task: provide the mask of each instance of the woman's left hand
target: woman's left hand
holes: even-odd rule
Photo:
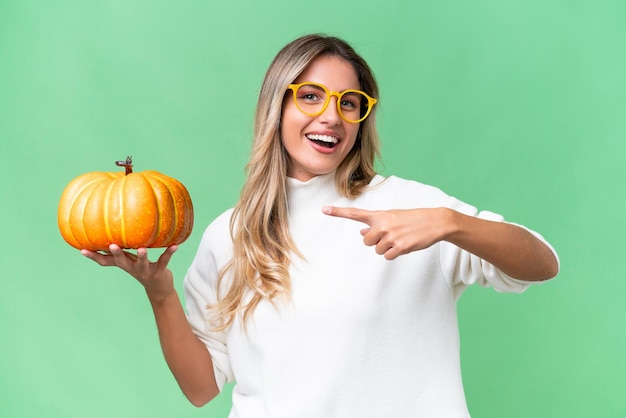
[[[354,208],[344,208],[327,206],[322,209],[326,215],[346,218],[365,223],[370,227],[360,230],[365,244],[369,246],[375,246],[376,252],[391,261],[401,255],[427,248],[440,241],[447,241],[491,263],[508,275],[517,279],[531,281],[545,280],[556,276],[560,268],[556,256],[546,244],[525,229],[510,223],[491,221],[463,214],[448,208],[424,208],[400,210],[382,210],[372,211]]]
[[[365,223],[369,226],[360,231],[365,245],[374,246],[377,253],[384,256],[388,260],[392,260],[401,255],[427,248],[443,239],[450,230],[451,218],[445,208],[431,208],[380,210],[373,211],[348,207],[336,207],[328,206],[321,209],[326,215],[345,218]]]

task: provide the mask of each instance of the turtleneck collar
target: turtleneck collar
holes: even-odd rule
[[[326,205],[332,205],[336,204],[337,200],[342,198],[335,185],[335,171],[327,174],[317,176],[307,181],[302,181],[289,177],[287,179],[287,187],[289,211],[290,216],[312,211],[321,213],[321,208]]]

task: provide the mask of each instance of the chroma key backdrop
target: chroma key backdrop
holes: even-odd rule
[[[421,0],[397,2],[322,0],[304,3],[291,1],[108,0],[0,1],[0,235],[0,416],[10,418],[144,418],[227,417],[232,385],[206,407],[196,408],[185,399],[163,360],[150,307],[142,287],[119,269],[98,267],[63,240],[57,226],[57,206],[64,187],[82,173],[121,170],[114,163],[131,155],[135,171],[154,170],[182,181],[194,202],[194,230],[170,262],[179,292],[205,226],[237,201],[251,144],[253,114],[262,78],[272,58],[284,44],[307,32],[335,34],[348,40],[371,64],[381,89],[377,118],[383,143],[379,172],[429,183],[460,199],[541,232],[557,248],[562,262],[559,277],[520,294],[503,294],[477,286],[469,289],[458,302],[463,376],[470,412],[480,418],[626,417],[626,302],[626,189],[626,3],[622,0],[573,1],[453,0]],[[148,255],[155,260],[162,250],[153,248]]]

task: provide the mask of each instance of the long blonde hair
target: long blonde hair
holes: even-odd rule
[[[376,81],[367,63],[344,41],[336,37],[314,34],[301,37],[288,44],[276,55],[265,76],[259,95],[255,117],[252,153],[246,168],[247,180],[242,189],[240,199],[231,217],[230,229],[233,242],[233,257],[221,272],[218,281],[218,295],[223,295],[211,308],[221,320],[217,329],[225,329],[232,324],[238,312],[243,311],[243,325],[247,323],[257,305],[264,299],[274,302],[277,297],[283,295],[289,297],[291,291],[289,269],[291,255],[302,256],[294,244],[289,231],[286,181],[288,165],[288,156],[281,140],[280,125],[283,104],[288,86],[318,57],[328,55],[343,58],[353,66],[360,82],[362,90],[373,97],[379,98]],[[375,175],[375,160],[379,155],[379,137],[376,129],[374,108],[369,116],[361,124],[355,145],[337,169],[335,179],[336,186],[342,195],[353,198],[360,194]]]

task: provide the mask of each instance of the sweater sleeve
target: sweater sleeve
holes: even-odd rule
[[[532,284],[543,283],[519,280],[509,276],[492,264],[479,257],[448,242],[439,242],[441,268],[446,279],[454,292],[456,298],[458,299],[466,287],[475,284],[485,287],[491,287],[500,292],[512,292],[519,293],[524,291]],[[482,219],[498,222],[506,222],[501,215],[487,211],[479,211],[474,207],[450,197],[449,207],[462,213]],[[514,224],[527,230],[544,243],[553,253],[558,261],[558,256],[555,250],[540,234],[521,225]]]
[[[222,242],[222,245],[215,246],[216,239],[213,235],[216,231],[215,223],[223,223],[224,219],[218,218],[213,224],[208,227],[203,236],[195,257],[186,274],[183,286],[187,312],[187,317],[193,331],[197,338],[204,343],[211,355],[217,384],[221,392],[224,383],[235,381],[230,363],[226,336],[224,331],[216,332],[211,329],[216,325],[211,320],[207,307],[217,301],[216,287],[220,261],[225,259],[224,248],[230,248]]]

